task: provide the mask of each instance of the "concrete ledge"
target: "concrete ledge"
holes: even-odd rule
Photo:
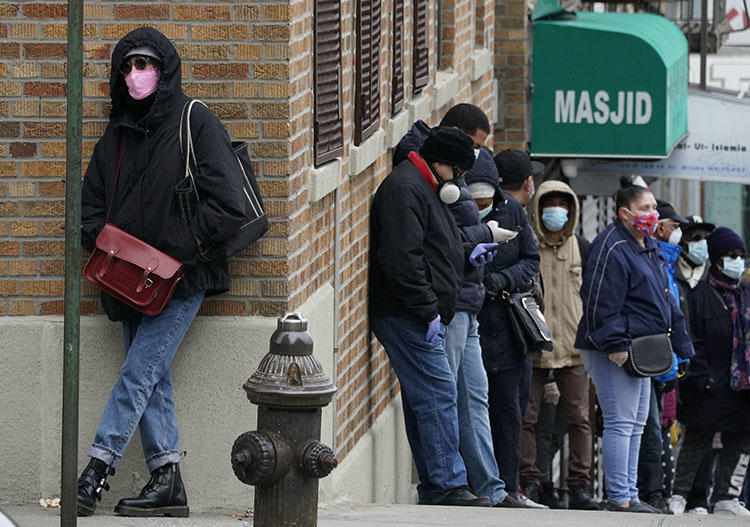
[[[413,123],[419,120],[425,121],[429,119],[431,114],[432,109],[431,105],[432,101],[431,97],[425,94],[422,94],[411,100],[407,105],[410,123]]]
[[[268,352],[269,340],[278,323],[274,317],[217,317],[198,317],[189,330],[173,362],[172,377],[180,435],[178,448],[188,453],[181,466],[191,509],[197,512],[215,507],[251,508],[253,489],[237,480],[231,468],[230,451],[237,436],[256,427],[257,407],[249,402],[241,385],[255,372],[262,357]],[[60,467],[63,316],[31,316],[26,317],[0,317],[0,360],[4,366],[0,370],[3,395],[0,407],[0,441],[3,453],[0,458],[0,493],[2,505],[34,503],[41,497],[60,496]],[[121,326],[102,316],[81,317],[79,434],[78,441],[79,471],[87,463],[86,455],[124,356]],[[315,354],[329,377],[333,377],[333,287],[323,286],[298,310],[308,318]],[[150,477],[143,458],[137,431],[114,477],[110,478],[111,490],[104,494],[100,507],[110,511],[120,498],[137,494]],[[321,441],[332,445],[333,429],[332,410],[331,404],[323,409]]]
[[[361,173],[376,161],[380,155],[384,154],[385,146],[385,133],[382,129],[378,129],[371,137],[358,146],[350,146],[349,157],[350,155],[349,170],[349,176],[355,176]]]
[[[402,110],[398,115],[387,120],[386,135],[386,147],[390,149],[395,147],[403,136],[408,132],[411,125],[408,112]]]
[[[472,52],[471,57],[472,68],[471,71],[471,80],[476,81],[482,77],[482,76],[491,71],[492,67],[490,53],[488,49],[484,48],[477,48]]]
[[[458,74],[451,71],[438,71],[436,74],[436,80],[433,95],[433,108],[437,109],[441,108],[450,102],[455,97],[458,92],[459,86],[459,78]]]
[[[341,168],[342,164],[340,158],[336,158],[320,167],[310,169],[309,184],[309,202],[314,202],[318,201],[336,189],[339,185],[341,177]]]

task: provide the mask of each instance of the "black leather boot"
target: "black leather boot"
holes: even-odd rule
[[[114,475],[115,471],[102,461],[98,459],[92,458],[78,479],[77,492],[77,516],[89,516],[94,514],[98,501],[101,501],[102,495],[102,491],[108,491],[110,487],[106,480],[108,475]]]
[[[159,516],[188,517],[189,511],[185,490],[180,474],[179,463],[165,465],[154,470],[149,481],[144,487],[138,497],[121,499],[114,509],[115,513],[124,516],[135,516],[142,517]]]

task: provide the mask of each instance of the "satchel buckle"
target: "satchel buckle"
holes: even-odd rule
[[[148,288],[152,286],[153,285],[153,281],[151,278],[147,278],[144,282],[144,288]]]

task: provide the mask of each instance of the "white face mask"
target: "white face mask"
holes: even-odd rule
[[[668,243],[675,245],[677,245],[680,243],[682,236],[682,232],[680,227],[678,227],[671,231],[668,241]]]

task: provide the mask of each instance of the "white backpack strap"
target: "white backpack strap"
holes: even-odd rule
[[[201,100],[193,99],[186,103],[183,107],[180,120],[179,135],[179,139],[181,150],[185,157],[185,178],[190,178],[192,187],[196,195],[196,199],[199,199],[197,188],[192,170],[190,168],[190,160],[197,168],[197,162],[194,149],[191,128],[190,115],[194,104],[199,103],[207,107]],[[182,123],[185,122],[186,136],[185,146],[183,150],[182,132],[183,128]]]

